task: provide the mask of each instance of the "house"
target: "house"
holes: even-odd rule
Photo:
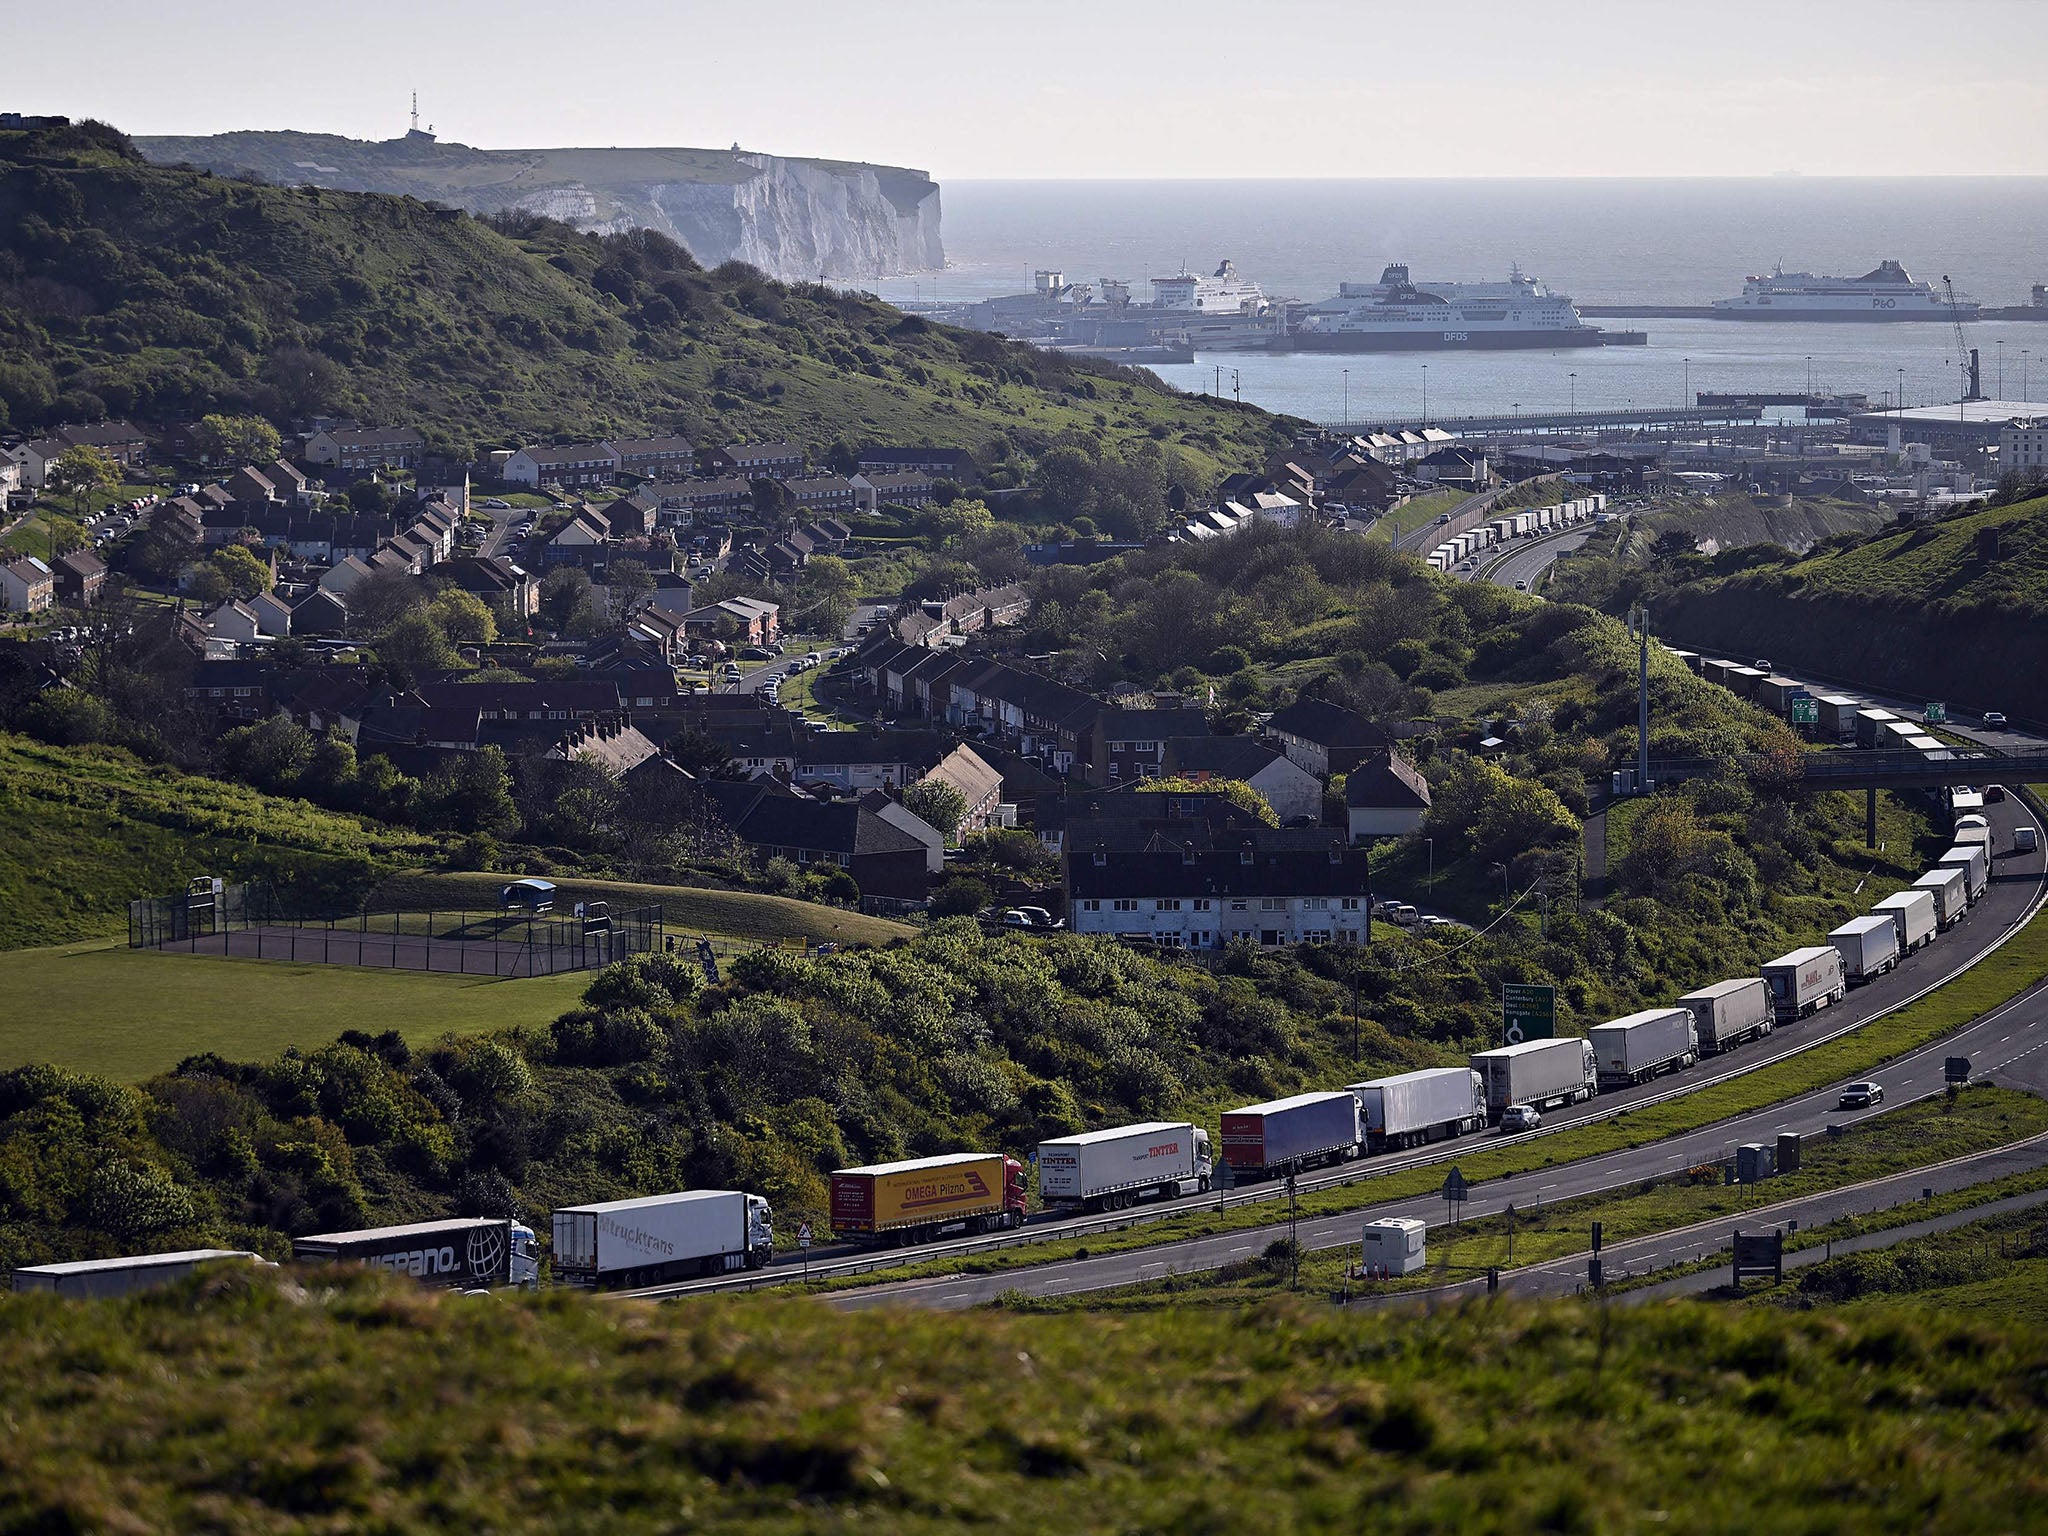
[[[609,444],[615,453],[619,472],[647,479],[662,479],[672,474],[687,475],[695,463],[695,447],[689,440],[681,435],[646,439],[612,439]]]
[[[420,683],[413,691],[419,703],[430,709],[443,708],[473,709],[479,721],[516,722],[556,722],[589,721],[618,714],[621,706],[616,684],[579,679],[572,681],[496,682],[446,682]]]
[[[1211,950],[1242,941],[1269,947],[1306,943],[1358,944],[1366,938],[1372,886],[1367,853],[1320,829],[1274,831],[1239,812],[1235,818],[1211,803],[1220,796],[1135,796],[1167,802],[1159,811],[1138,818],[1085,816],[1069,819],[1061,826],[1063,884],[1071,928],[1077,933],[1115,936],[1175,948]]]
[[[1314,775],[1265,742],[1253,737],[1199,735],[1165,740],[1159,768],[1164,777],[1189,779],[1198,783],[1213,779],[1231,779],[1244,781],[1265,798],[1283,824],[1305,820],[1314,823],[1322,819],[1322,785]]]
[[[1002,780],[1000,773],[969,747],[963,745],[955,748],[917,782],[924,783],[943,783],[957,790],[966,802],[966,811],[956,830],[956,838],[986,829],[993,820],[1001,800]]]
[[[793,476],[782,482],[791,504],[804,510],[818,512],[855,512],[863,509],[863,492],[851,479],[835,475]]]
[[[345,599],[340,593],[320,588],[316,588],[293,604],[291,618],[291,633],[301,637],[338,637],[346,634],[348,623],[348,612]]]
[[[213,637],[239,643],[252,643],[264,637],[263,622],[255,609],[241,599],[230,599],[206,615],[206,624]]]
[[[926,843],[854,801],[820,801],[765,783],[736,784],[712,780],[702,784],[726,825],[762,859],[783,857],[806,869],[823,865],[848,870],[865,896],[921,901],[927,889]]]
[[[98,600],[107,576],[107,566],[90,550],[81,549],[59,556],[52,564],[58,600],[74,606],[88,607]]]
[[[729,633],[737,636],[742,643],[761,644],[774,640],[780,633],[779,604],[757,599],[737,597],[688,613],[685,624],[690,633],[721,637]]]
[[[817,519],[804,525],[799,531],[811,541],[814,551],[819,552],[838,553],[843,550],[852,537],[851,527],[840,519],[827,517]]]
[[[8,455],[17,467],[20,484],[30,489],[41,490],[47,488],[49,468],[70,445],[60,438],[52,437],[25,441],[8,451]]]
[[[620,466],[619,452],[609,443],[597,442],[548,447],[522,448],[511,455],[503,468],[502,477],[506,483],[526,485],[538,489],[545,486],[576,488],[608,486],[616,479]]]
[[[1324,778],[1337,773],[1348,773],[1370,754],[1393,746],[1391,733],[1354,712],[1320,699],[1301,699],[1274,714],[1267,722],[1265,731],[1279,743],[1288,757],[1312,774]]]
[[[641,488],[641,493],[655,499],[658,509],[658,520],[670,524],[689,523],[699,516],[751,511],[756,503],[752,481],[742,476],[728,475],[700,480],[655,481]]]
[[[578,507],[573,516],[550,539],[550,546],[565,549],[576,547],[595,547],[604,545],[612,536],[612,524],[607,514],[595,507],[586,504]]]
[[[275,709],[277,672],[268,661],[252,660],[202,660],[196,663],[184,689],[187,699],[196,707],[208,711],[224,722],[245,723],[263,718]]]
[[[321,429],[305,439],[304,458],[308,464],[327,466],[342,470],[371,471],[381,468],[411,469],[417,467],[425,452],[425,440],[420,432],[408,428],[357,428],[353,429]]]
[[[1423,482],[1473,491],[1481,490],[1491,481],[1489,462],[1483,451],[1464,447],[1444,447],[1427,454],[1415,463],[1413,471],[1415,478]]]
[[[323,591],[343,596],[359,582],[376,574],[368,562],[354,555],[349,555],[337,563],[319,578],[317,585]]]
[[[282,500],[276,484],[265,474],[252,466],[244,466],[221,483],[238,508],[262,509]]]
[[[21,465],[8,453],[0,452],[0,508],[4,508],[21,488]]]
[[[0,611],[29,614],[48,610],[56,601],[56,578],[51,568],[38,558],[23,556],[0,564]]]
[[[617,779],[660,754],[659,747],[638,729],[617,720],[594,720],[577,726],[560,738],[545,754],[550,760],[582,762],[600,767]]]
[[[1375,752],[1347,772],[1345,787],[1348,831],[1352,841],[1414,834],[1419,831],[1432,804],[1429,786],[1419,771],[1391,748]]]
[[[118,467],[131,468],[142,466],[147,459],[147,441],[139,430],[125,421],[110,421],[87,426],[65,426],[57,428],[53,436],[67,447],[89,446],[98,448],[107,454]]]
[[[895,790],[915,781],[932,758],[926,741],[903,732],[865,730],[816,732],[802,727],[802,721],[789,715],[793,744],[790,778],[794,782],[858,794],[871,789]]]
[[[533,617],[538,607],[538,583],[517,563],[502,556],[472,556],[452,561],[438,572],[459,588],[476,596],[488,604],[500,606],[516,618],[523,620]]]
[[[973,485],[980,480],[980,470],[971,453],[960,449],[942,448],[929,445],[909,446],[873,446],[861,451],[857,466],[862,473],[890,475],[919,473],[963,485]]]
[[[872,790],[860,797],[859,805],[889,824],[917,839],[925,848],[925,866],[928,877],[940,875],[944,870],[945,837],[909,809],[900,800],[881,790]]]
[[[641,606],[632,617],[632,627],[647,637],[659,650],[663,657],[671,660],[687,652],[686,624],[689,613],[688,595],[686,590],[680,601],[672,601],[660,595]]]
[[[804,476],[808,460],[803,449],[787,441],[733,445],[708,451],[714,456],[707,464],[704,449],[699,452],[699,464],[714,473],[736,475],[749,480],[766,479],[780,482]]]
[[[1162,775],[1165,743],[1170,739],[1208,735],[1207,719],[1200,709],[1127,708],[1098,704],[1094,719],[1086,726],[1074,771],[1093,785],[1113,785]]]
[[[854,477],[855,485],[865,488],[870,509],[881,505],[916,509],[931,505],[937,500],[938,481],[933,475],[922,471],[864,472]]]
[[[292,633],[293,608],[273,592],[265,591],[248,600],[246,605],[256,616],[261,634],[268,636],[284,636]]]

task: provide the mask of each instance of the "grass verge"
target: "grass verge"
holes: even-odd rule
[[[134,1082],[168,1069],[187,1056],[211,1051],[235,1061],[268,1061],[288,1047],[325,1044],[350,1027],[375,1033],[395,1027],[417,1044],[450,1032],[472,1033],[518,1025],[543,1026],[578,1001],[590,973],[512,980],[132,951],[115,941],[0,953],[0,996],[24,1004],[0,1009],[0,1069],[39,1061]]]

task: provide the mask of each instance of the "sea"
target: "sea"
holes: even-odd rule
[[[2027,303],[2033,283],[2048,281],[2048,178],[1832,179],[1789,177],[1702,180],[948,181],[942,188],[946,270],[864,285],[893,301],[932,302],[1028,291],[1037,268],[1061,269],[1071,281],[1125,278],[1142,300],[1149,277],[1213,269],[1225,257],[1272,295],[1313,301],[1334,294],[1340,281],[1376,281],[1384,264],[1405,261],[1419,280],[1500,280],[1512,265],[1583,304],[1701,305],[1740,293],[1744,277],[1773,267],[1850,277],[1893,258],[1938,288],[1943,274],[1988,308]],[[1643,318],[1591,322],[1648,332],[1648,346],[1538,351],[1329,355],[1222,352],[1152,370],[1173,384],[1325,422],[1411,421],[1474,414],[1675,406],[1698,391],[1863,392],[1875,402],[1940,403],[1958,399],[1961,373],[1954,329],[1945,323],[1785,323]],[[1967,324],[1968,343],[1980,351],[1986,396],[2048,402],[2048,322],[1979,320]]]

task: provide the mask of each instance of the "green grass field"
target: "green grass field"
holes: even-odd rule
[[[101,941],[0,954],[0,1069],[41,1061],[133,1081],[168,1069],[187,1056],[210,1051],[237,1061],[269,1060],[289,1046],[319,1046],[351,1027],[375,1033],[396,1028],[414,1043],[515,1025],[542,1026],[577,1002],[592,973],[509,980],[132,951],[118,942]]]

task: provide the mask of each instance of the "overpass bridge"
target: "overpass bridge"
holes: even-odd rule
[[[1674,428],[1747,424],[1761,420],[1764,407],[1748,401],[1732,400],[1719,405],[1664,408],[1627,408],[1437,417],[1425,421],[1410,418],[1317,423],[1322,431],[1335,435],[1355,435],[1379,432],[1418,431],[1427,426],[1464,436],[1494,433],[1529,435],[1581,432],[1606,427]]]

